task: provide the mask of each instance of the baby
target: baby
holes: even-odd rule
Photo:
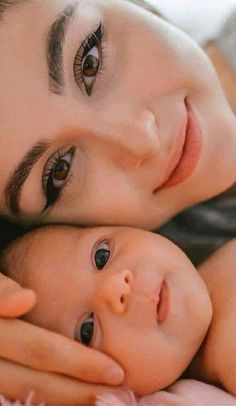
[[[24,318],[33,323],[45,327],[106,353],[119,362],[125,370],[125,385],[140,396],[146,395],[165,388],[182,376],[197,379],[217,385],[236,395],[236,346],[235,342],[236,330],[235,316],[236,304],[235,285],[236,241],[231,242],[221,249],[199,268],[199,273],[182,251],[167,239],[153,233],[136,229],[120,227],[101,227],[80,229],[72,226],[47,226],[29,233],[11,245],[2,256],[2,264],[3,272],[13,278],[23,286],[34,289],[37,296],[36,307]]]

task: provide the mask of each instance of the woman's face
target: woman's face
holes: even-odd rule
[[[200,49],[185,35],[155,15],[128,1],[122,0],[83,0],[70,2],[66,0],[25,1],[6,11],[0,24],[1,52],[0,77],[1,98],[0,109],[1,118],[0,123],[0,211],[21,219],[36,218],[42,221],[65,221],[86,224],[127,224],[150,228],[158,225],[183,208],[220,192],[234,181],[234,165],[236,152],[235,119],[226,102],[212,67]]]
[[[115,227],[111,228],[107,227],[79,230],[74,227],[60,227],[39,230],[15,244],[6,258],[7,267],[11,276],[24,286],[34,289],[37,296],[37,303],[34,309],[26,316],[26,320],[64,335],[109,354],[121,364],[125,372],[125,384],[139,394],[149,393],[167,386],[177,379],[187,367],[202,343],[210,323],[212,312],[210,300],[207,290],[196,270],[184,254],[170,242],[162,237],[142,230]]]

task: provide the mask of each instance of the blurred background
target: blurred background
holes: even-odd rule
[[[171,21],[191,35],[198,42],[202,44],[218,35],[223,26],[225,21],[231,13],[236,7],[236,0],[149,0],[150,3],[154,5]]]

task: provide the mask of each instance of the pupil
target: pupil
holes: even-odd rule
[[[84,63],[83,70],[84,75],[88,77],[92,77],[96,75],[98,71],[99,65],[99,60],[93,55],[88,55]]]
[[[101,249],[97,251],[95,255],[95,262],[98,269],[102,269],[105,265],[109,258],[110,253],[109,251],[104,249]]]
[[[91,321],[83,324],[81,328],[81,341],[84,345],[88,346],[90,344],[93,334],[94,327],[93,325],[93,321]]]
[[[62,159],[58,161],[54,169],[54,179],[59,181],[61,180],[65,180],[67,177],[69,172],[70,166],[68,162],[66,160]]]

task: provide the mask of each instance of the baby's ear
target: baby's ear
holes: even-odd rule
[[[95,405],[98,406],[137,406],[137,403],[134,394],[130,391],[126,391],[128,392],[122,392],[118,394],[107,393],[97,397],[97,399]]]

